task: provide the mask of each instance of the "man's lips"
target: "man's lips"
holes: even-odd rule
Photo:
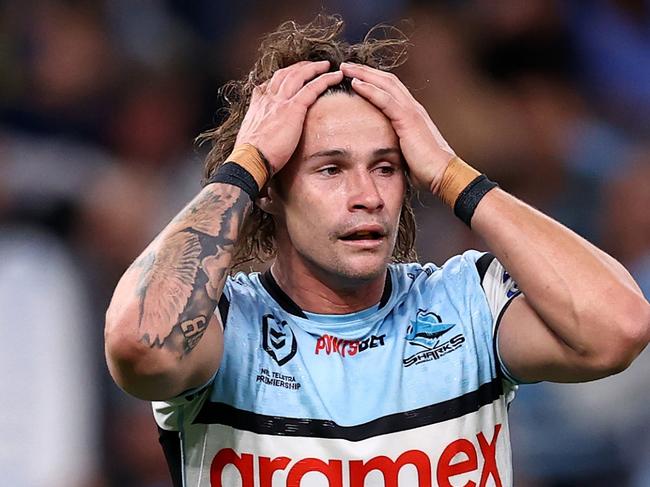
[[[381,241],[388,233],[382,225],[363,225],[352,228],[346,231],[338,237],[341,240],[348,242],[356,242]]]

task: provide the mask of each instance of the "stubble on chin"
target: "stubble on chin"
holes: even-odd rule
[[[334,277],[342,280],[361,285],[372,281],[383,276],[391,260],[391,254],[381,257],[377,255],[372,257],[355,255],[335,255],[328,259],[323,267],[329,273]]]

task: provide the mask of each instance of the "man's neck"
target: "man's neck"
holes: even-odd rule
[[[377,277],[371,280],[342,282],[345,280],[338,278],[330,277],[322,273],[314,272],[305,267],[287,269],[280,261],[276,260],[271,269],[273,276],[282,290],[302,309],[308,312],[324,314],[346,314],[366,309],[380,302],[385,286],[387,270]]]

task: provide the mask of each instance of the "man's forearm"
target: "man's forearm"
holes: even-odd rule
[[[486,242],[489,248],[508,270],[524,293],[528,302],[548,326],[569,346],[578,352],[585,354],[613,343],[625,333],[632,335],[647,329],[647,305],[637,285],[627,271],[614,259],[567,228],[498,188],[487,194],[478,205],[472,219],[472,227]],[[621,323],[629,323],[629,329],[621,330]]]
[[[206,327],[208,318],[214,311],[230,267],[232,255],[241,224],[250,205],[250,197],[237,187],[226,185],[209,185],[180,213],[154,242],[134,263],[128,272],[138,273],[138,287],[134,290],[140,305],[138,325],[142,341],[152,347],[167,347],[177,352],[180,356],[190,353],[197,343]]]
[[[186,363],[192,361],[190,356],[205,334],[221,293],[230,268],[234,248],[242,224],[251,206],[250,197],[238,187],[216,183],[207,186],[183,209],[127,270],[117,287],[107,314],[106,332],[109,363],[112,349],[115,356],[131,345],[140,350],[144,347],[153,352],[158,351],[166,359],[171,356]]]

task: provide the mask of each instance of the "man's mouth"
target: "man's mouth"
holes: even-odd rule
[[[387,232],[379,225],[373,225],[371,226],[365,226],[352,229],[339,237],[342,240],[348,242],[364,242],[381,241],[386,236]]]
[[[361,232],[355,232],[349,235],[344,235],[340,240],[378,240],[383,236],[378,232],[369,232],[363,231]]]

